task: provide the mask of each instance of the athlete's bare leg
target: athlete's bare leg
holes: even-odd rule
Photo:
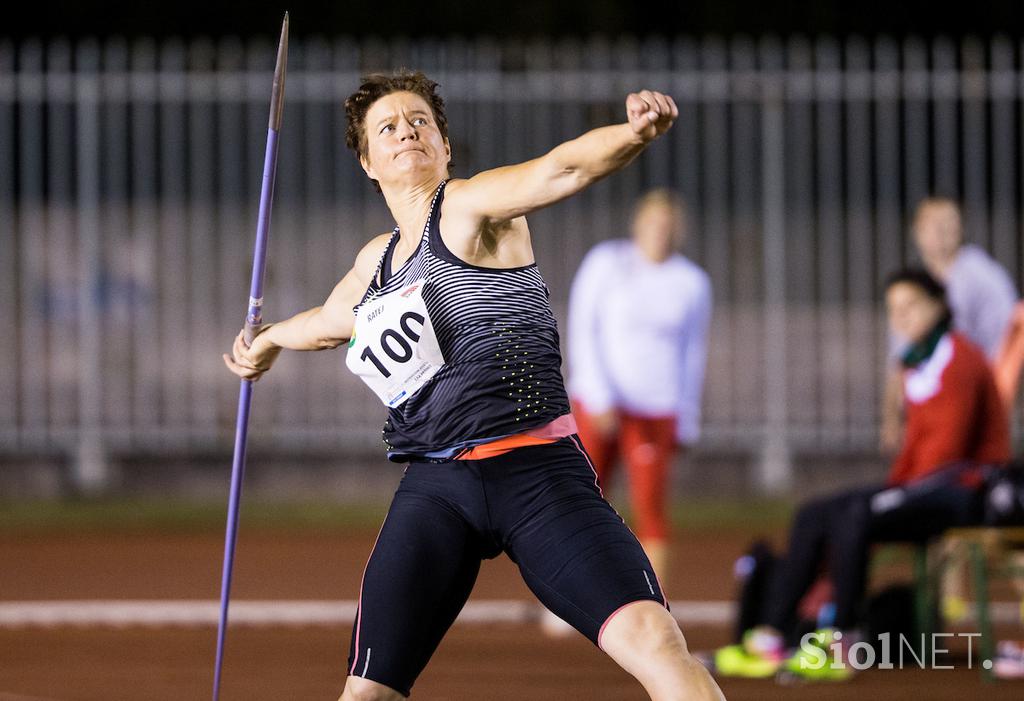
[[[348,676],[343,693],[338,701],[403,701],[405,697],[394,689],[379,683],[359,677]]]
[[[724,696],[706,669],[690,655],[684,637],[672,615],[662,605],[652,601],[639,601],[620,610],[607,622],[600,639],[600,647],[624,669],[640,681],[653,701],[723,701]]]

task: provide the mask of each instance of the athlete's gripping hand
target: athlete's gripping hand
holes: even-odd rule
[[[649,142],[665,133],[672,125],[674,121],[678,116],[678,108],[671,97],[662,93],[648,90],[629,94],[626,99],[626,109],[628,121],[634,132],[645,142]]]
[[[266,372],[270,369],[282,349],[278,346],[268,342],[267,337],[261,335],[272,325],[267,324],[259,328],[251,346],[246,346],[244,338],[244,328],[235,339],[232,348],[232,356],[223,353],[222,357],[229,370],[241,378],[256,381]]]

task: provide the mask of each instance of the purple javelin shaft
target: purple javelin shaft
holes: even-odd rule
[[[250,292],[243,336],[247,345],[251,343],[262,320],[263,286],[267,247],[269,237],[278,148],[278,136],[282,115],[288,32],[288,16],[286,12],[283,24],[275,72],[265,156]],[[248,425],[253,385],[252,381],[242,379],[240,385],[224,552],[213,695],[214,701],[218,701],[225,643],[241,493],[245,464]]]

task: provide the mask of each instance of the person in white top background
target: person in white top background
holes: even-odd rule
[[[630,239],[613,239],[597,244],[585,257],[575,277],[570,294],[568,330],[569,391],[581,437],[604,489],[609,488],[618,457],[627,467],[634,529],[663,585],[667,574],[670,525],[667,510],[670,492],[670,467],[677,452],[695,443],[700,435],[701,408],[712,303],[711,283],[705,271],[679,252],[687,236],[686,211],[684,201],[668,189],[655,189],[642,196],[634,207]]]
[[[944,197],[928,197],[918,204],[912,226],[913,239],[925,267],[931,275],[945,286],[955,328],[983,350],[998,378],[1000,374],[1000,365],[1009,361],[1006,345],[1018,296],[1014,282],[1003,266],[977,245],[965,243],[960,208],[954,200]],[[899,372],[894,363],[887,384],[884,403],[881,442],[883,452],[890,453],[900,444],[902,433],[902,399]],[[900,339],[893,339],[893,345],[899,356]],[[1000,386],[1001,396],[1008,391]]]
[[[960,210],[955,202],[946,198],[928,198],[917,207],[914,228],[914,240],[925,266],[931,274],[946,285],[949,300],[954,312],[954,323],[959,331],[979,345],[991,361],[995,359],[1018,297],[1015,285],[1005,268],[979,246],[964,242]]]

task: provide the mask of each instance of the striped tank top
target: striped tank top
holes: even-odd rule
[[[449,251],[440,237],[439,220],[446,182],[442,182],[435,192],[418,249],[400,269],[390,274],[392,257],[400,235],[397,227],[387,245],[369,287],[354,310],[382,295],[391,293],[416,280],[427,279],[423,297],[446,364],[404,403],[390,410],[382,433],[389,460],[400,462],[419,459],[447,459],[478,445],[540,427],[570,412],[561,372],[561,358],[557,325],[548,300],[549,292],[536,264],[507,269],[482,268],[462,261]]]

